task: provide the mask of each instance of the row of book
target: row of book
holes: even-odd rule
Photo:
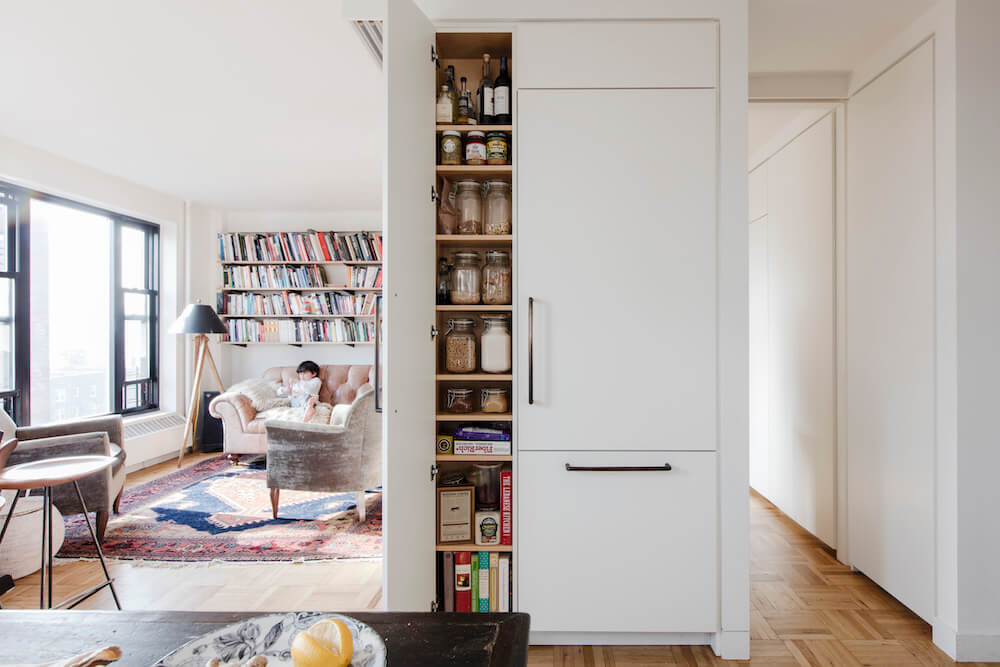
[[[223,233],[218,236],[221,261],[260,262],[272,262],[293,261],[297,262],[368,261],[381,261],[383,253],[382,236],[376,232],[349,232],[345,233],[310,231],[306,232],[258,233]]]
[[[382,267],[349,267],[347,275],[348,285],[352,287],[373,288],[382,286]]]
[[[441,560],[442,575],[438,581],[443,585],[439,587],[440,605],[445,612],[472,612],[476,613],[499,612],[509,612],[512,608],[512,575],[510,554],[491,552],[443,552]]]
[[[262,288],[266,289],[289,288],[322,287],[326,286],[325,276],[322,267],[315,265],[311,266],[288,267],[282,266],[223,266],[223,284],[225,288],[245,289]]]
[[[220,314],[235,316],[313,315],[374,315],[376,294],[372,293],[360,294],[341,294],[330,292],[311,293],[307,292],[254,293],[231,293],[219,292],[217,309]]]
[[[267,342],[274,343],[346,342],[368,342],[374,339],[374,322],[349,320],[260,320],[228,319],[226,323],[228,330],[228,340],[232,342],[247,343]]]

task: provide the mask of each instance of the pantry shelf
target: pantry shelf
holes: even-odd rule
[[[436,417],[437,421],[442,422],[484,421],[489,422],[493,421],[500,422],[508,422],[512,421],[512,415],[508,413],[492,413],[477,412],[473,413],[462,414],[444,413],[438,413]]]
[[[440,234],[435,237],[438,244],[453,246],[508,246],[513,242],[513,235],[476,235]]]
[[[513,132],[513,126],[508,124],[506,125],[489,125],[467,124],[448,124],[440,123],[436,125],[436,132],[451,131],[467,132],[470,131],[478,131],[487,132],[496,131]]]
[[[512,311],[512,305],[437,305],[436,310],[440,312],[508,312]]]
[[[512,175],[512,165],[438,165],[436,168],[437,173],[443,175],[466,175],[470,176],[485,175]]]
[[[436,379],[440,381],[453,381],[457,382],[466,381],[513,381],[513,374],[500,374],[482,373],[470,374],[448,373],[436,374]]]
[[[436,456],[436,461],[441,462],[511,462],[514,458],[509,455],[450,455],[440,454]]]
[[[469,551],[509,553],[513,552],[513,545],[477,545],[472,542],[457,543],[437,544],[436,550],[440,552]]]

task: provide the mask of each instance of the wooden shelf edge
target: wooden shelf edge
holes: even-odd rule
[[[435,416],[437,421],[450,422],[475,421],[485,421],[508,422],[512,421],[513,417],[511,413],[490,413],[477,412],[473,413],[462,414],[446,413],[439,413]]]
[[[452,305],[437,305],[436,310],[440,312],[457,312],[472,311],[479,312],[500,311],[509,312],[513,310],[513,305]]]
[[[314,315],[241,315],[219,314],[220,319],[314,319],[323,320],[346,319],[373,319],[375,315],[328,315],[324,314]]]
[[[513,458],[511,455],[436,455],[436,460],[442,462],[447,462],[451,461],[456,462],[512,462]]]
[[[277,292],[288,291],[317,292],[346,291],[379,292],[383,289],[379,287],[370,288],[339,286],[307,287],[293,287],[265,288],[255,287],[245,288],[227,287],[223,286],[216,289],[216,291],[229,292]]]
[[[292,346],[315,345],[345,345],[349,346],[362,345],[373,345],[374,341],[357,341],[353,342],[345,341],[313,342],[279,342],[281,341],[270,342],[266,341],[260,342],[219,341],[224,345],[246,346],[259,345],[287,345]]]
[[[491,374],[487,373],[465,374],[440,373],[436,375],[436,379],[440,381],[495,381],[500,382],[513,380],[512,374]]]
[[[513,126],[509,124],[505,125],[491,125],[469,124],[452,124],[440,123],[436,125],[436,132],[448,131],[452,130],[457,131],[484,131],[482,132],[498,131],[513,132]]]
[[[497,545],[483,546],[472,543],[451,543],[447,544],[437,544],[436,551],[442,552],[449,551],[470,551],[508,553],[513,553],[513,545]]]
[[[436,165],[436,172],[440,174],[461,174],[465,173],[474,174],[512,174],[513,165]]]
[[[355,261],[351,260],[317,261],[249,261],[219,260],[219,264],[227,265],[266,266],[295,265],[366,265],[370,266],[381,265],[383,261],[375,261],[361,260]]]

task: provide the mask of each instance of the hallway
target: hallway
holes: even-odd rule
[[[750,554],[751,558],[751,665],[790,665],[844,667],[867,665],[910,665],[928,667],[956,664],[931,643],[931,627],[864,576],[839,563],[825,545],[794,523],[757,493],[751,492]],[[706,647],[531,647],[528,664],[534,667],[636,667],[640,665],[738,665],[747,663],[721,661]],[[960,663],[971,665],[984,665],[996,663]]]

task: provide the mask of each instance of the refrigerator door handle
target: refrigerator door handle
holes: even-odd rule
[[[529,296],[528,301],[528,405],[534,404],[534,369],[533,346],[533,312],[534,298]]]

